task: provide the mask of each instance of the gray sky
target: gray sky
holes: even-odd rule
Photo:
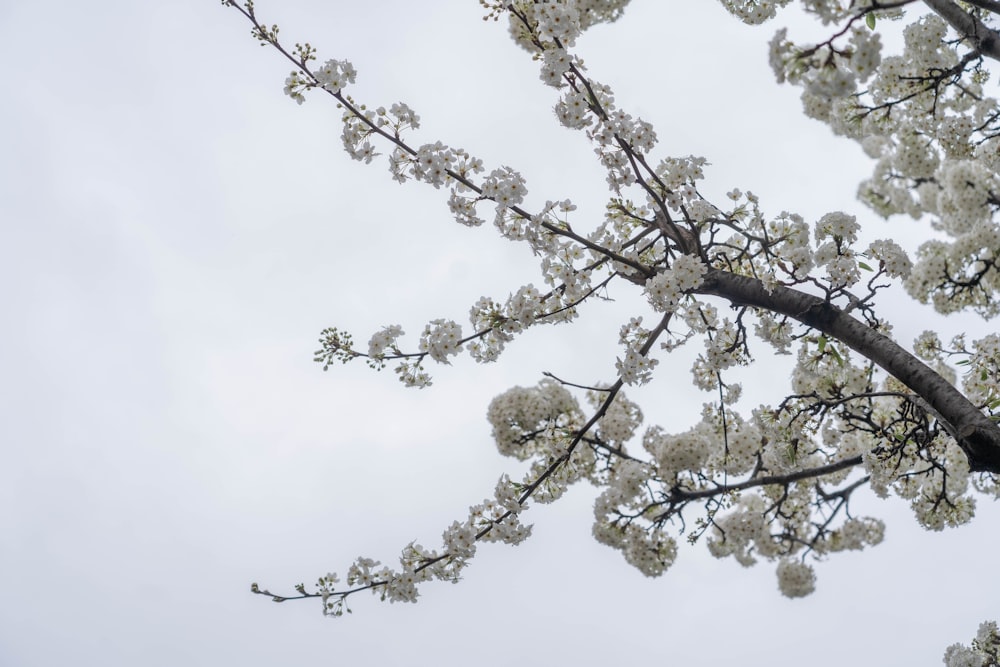
[[[648,580],[590,537],[592,488],[576,488],[562,502],[525,513],[536,533],[521,547],[483,546],[460,585],[427,584],[417,605],[385,605],[369,597],[352,598],[353,616],[328,621],[313,601],[276,605],[248,592],[252,580],[280,592],[367,555],[392,564],[409,540],[436,547],[442,530],[492,491],[499,474],[523,469],[495,453],[484,414],[490,398],[511,386],[535,384],[544,370],[580,382],[611,381],[618,329],[637,301],[625,293],[616,304],[594,304],[572,327],[542,328],[516,341],[497,365],[479,366],[463,355],[449,368],[434,367],[435,386],[419,392],[357,364],[324,372],[310,359],[323,326],[347,327],[361,342],[382,325],[399,322],[415,341],[427,320],[444,316],[466,324],[468,307],[484,294],[500,297],[539,277],[530,251],[501,240],[488,225],[471,231],[450,221],[444,190],[391,182],[384,158],[366,166],[352,162],[340,148],[340,111],[318,94],[300,108],[280,92],[289,68],[274,52],[255,45],[241,16],[215,2],[0,2],[0,59],[6,91],[0,113],[0,200],[3,210],[0,276],[7,314],[0,335],[2,458],[0,470],[0,665],[77,665],[478,664],[637,664],[657,661],[788,665],[937,664],[947,644],[970,640],[981,620],[997,617],[996,506],[983,502],[972,525],[934,535],[918,528],[902,501],[858,500],[888,524],[885,544],[818,563],[818,591],[803,601],[781,598],[771,564],[749,569],[710,558],[703,545],[682,549],[676,566],[659,580]],[[752,189],[772,214],[787,208],[814,220],[831,209],[855,213],[872,232],[914,246],[927,228],[911,221],[878,222],[852,196],[868,165],[858,149],[801,116],[796,91],[777,87],[766,64],[766,42],[792,16],[753,30],[734,21],[714,2],[636,2],[620,23],[595,29],[577,45],[593,77],[614,87],[619,105],[656,125],[661,156],[696,154],[710,159],[706,193]],[[482,157],[488,169],[510,164],[528,179],[528,208],[569,196],[581,225],[601,215],[607,188],[584,136],[559,127],[534,63],[471,3],[258,1],[258,12],[290,43],[309,40],[325,58],[351,59],[360,75],[350,94],[374,107],[404,100],[422,116],[413,144],[441,140]],[[690,386],[686,361],[661,367],[653,385],[635,393],[651,422],[682,431],[708,397]],[[886,302],[903,343],[930,325],[952,332],[990,327],[969,319],[943,322],[923,308],[895,298]],[[746,374],[745,390],[757,403],[781,394],[784,367],[769,363]]]

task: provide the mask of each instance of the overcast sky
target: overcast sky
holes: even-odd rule
[[[384,158],[364,167],[340,148],[340,111],[318,94],[300,108],[280,91],[289,67],[274,51],[256,46],[241,15],[215,1],[0,2],[4,102],[0,109],[0,278],[6,315],[0,333],[0,425],[0,665],[330,665],[683,664],[938,664],[947,644],[972,638],[980,621],[998,616],[997,507],[983,501],[972,525],[932,535],[918,528],[904,503],[859,497],[862,508],[888,521],[885,544],[818,563],[818,592],[800,601],[781,597],[771,564],[748,569],[684,545],[674,569],[650,581],[590,537],[592,488],[575,488],[562,502],[525,513],[535,535],[520,547],[484,545],[460,585],[429,584],[417,605],[387,605],[367,596],[351,598],[352,617],[324,620],[315,601],[276,605],[248,591],[253,580],[280,593],[365,555],[392,564],[411,539],[436,548],[443,529],[490,493],[502,471],[518,478],[524,468],[496,454],[484,414],[491,398],[511,386],[535,384],[544,370],[583,383],[612,380],[618,328],[637,301],[623,292],[616,304],[595,304],[572,326],[539,329],[516,341],[497,365],[479,366],[463,355],[449,368],[434,367],[435,386],[418,392],[359,364],[322,371],[311,357],[324,326],[346,327],[361,342],[383,324],[400,323],[413,346],[426,321],[443,316],[467,324],[468,307],[484,294],[499,298],[540,277],[529,250],[500,240],[490,226],[469,230],[450,220],[444,190],[391,181]],[[712,162],[705,191],[715,197],[734,187],[757,192],[768,212],[797,211],[811,221],[833,209],[857,214],[873,236],[892,236],[913,248],[927,228],[911,221],[879,222],[853,199],[869,164],[858,149],[801,115],[795,90],[777,87],[767,66],[767,40],[790,16],[756,30],[737,23],[715,2],[637,0],[618,24],[596,28],[577,45],[594,78],[612,85],[621,107],[655,124],[660,156],[702,154]],[[350,94],[373,107],[405,100],[423,119],[413,145],[438,140],[522,172],[529,184],[528,209],[568,196],[579,205],[574,221],[598,220],[608,193],[585,136],[559,127],[552,111],[555,95],[538,81],[537,67],[474,2],[258,0],[258,12],[289,44],[309,40],[324,58],[350,58],[360,73]],[[683,431],[709,397],[692,388],[684,362],[661,365],[655,384],[635,393],[650,421]],[[885,304],[904,344],[929,325],[951,332],[991,327],[974,320],[945,321],[895,297]],[[786,367],[769,363],[746,374],[745,392],[758,403],[780,395]]]

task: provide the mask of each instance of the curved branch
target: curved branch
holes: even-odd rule
[[[762,486],[782,484],[786,485],[798,481],[818,477],[854,467],[862,463],[862,457],[859,455],[818,467],[787,474],[781,474],[751,478],[738,483],[720,485],[719,487],[697,491],[687,491],[680,489],[672,492],[684,501],[710,497],[736,491]],[[868,478],[866,477],[847,488],[851,490],[858,485],[866,482]],[[844,490],[828,494],[832,497]]]
[[[925,4],[946,21],[965,38],[971,42],[975,49],[985,56],[1000,61],[1000,34],[988,27],[976,16],[963,10],[960,6],[951,0],[924,0]],[[982,7],[991,11],[997,11],[998,2],[973,2],[972,4]]]
[[[965,0],[967,4],[975,6],[993,13],[1000,13],[1000,3],[996,0]]]
[[[696,292],[725,298],[735,305],[746,305],[789,316],[800,322],[844,343],[894,376],[926,401],[953,429],[959,444],[968,457],[971,470],[1000,473],[1000,428],[945,379],[895,342],[821,298],[781,285],[773,286],[770,293],[759,280],[710,268]]]

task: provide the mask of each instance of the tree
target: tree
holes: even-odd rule
[[[649,577],[664,573],[676,557],[678,535],[748,565],[760,557],[776,562],[781,592],[793,598],[813,591],[815,575],[806,559],[881,542],[883,524],[849,512],[852,495],[859,487],[907,499],[923,526],[936,530],[972,519],[976,495],[1000,495],[1000,430],[997,426],[1000,337],[944,342],[928,331],[908,350],[891,338],[891,325],[876,314],[876,296],[896,280],[914,297],[944,313],[970,310],[988,318],[997,315],[997,167],[1000,162],[997,104],[984,93],[989,61],[1000,59],[993,25],[996,3],[908,2],[805,2],[833,35],[817,45],[796,45],[780,30],[771,43],[771,63],[779,79],[802,87],[805,112],[861,145],[877,164],[858,194],[878,214],[930,219],[942,236],[925,242],[913,260],[891,239],[861,245],[856,217],[832,211],[812,225],[794,213],[769,214],[756,196],[733,189],[725,202],[708,200],[697,188],[705,177],[703,157],[658,157],[653,126],[617,107],[609,87],[592,79],[572,48],[583,29],[619,18],[626,2],[522,3],[483,2],[488,18],[508,22],[513,38],[541,64],[541,80],[560,91],[555,113],[564,126],[585,131],[605,169],[612,194],[602,221],[577,230],[570,223],[571,201],[549,202],[540,212],[523,209],[526,181],[511,167],[487,168],[467,151],[435,142],[413,147],[403,135],[419,127],[419,116],[404,103],[372,111],[343,91],[357,76],[349,61],[328,60],[320,66],[310,44],[283,47],[276,27],[259,22],[252,3],[225,2],[251,21],[255,37],[295,63],[284,92],[301,104],[310,90],[323,89],[344,109],[344,145],[351,157],[369,163],[387,149],[392,176],[449,188],[449,208],[460,224],[481,226],[481,205],[495,204],[494,224],[505,238],[526,243],[540,259],[546,287],[521,286],[502,302],[484,297],[472,307],[470,335],[451,320],[431,320],[413,352],[404,350],[400,325],[385,327],[359,348],[342,329],[325,329],[316,357],[324,366],[363,358],[376,370],[391,364],[406,385],[424,387],[432,383],[425,361],[445,363],[466,348],[478,362],[495,361],[515,336],[538,324],[571,322],[586,302],[635,287],[646,298],[646,309],[621,325],[616,378],[597,386],[549,375],[533,388],[516,387],[493,401],[488,411],[499,451],[532,464],[521,482],[502,476],[492,497],[446,529],[441,548],[405,547],[398,571],[362,557],[350,567],[343,588],[334,574],[290,597],[253,589],[279,600],[319,597],[327,614],[343,614],[349,595],[368,589],[391,601],[415,601],[421,580],[456,580],[482,540],[517,544],[531,533],[519,520],[529,501],[550,502],[583,478],[604,489],[596,504],[594,534]],[[651,382],[659,358],[696,341],[704,345],[692,368],[695,386],[714,395],[695,427],[679,434],[651,425],[640,434],[643,413],[622,389]],[[757,405],[745,398],[730,372],[762,355],[760,342],[797,359],[789,392],[777,405]],[[747,23],[765,22],[790,1],[722,3]],[[882,57],[880,29],[907,20],[902,55]],[[982,648],[996,633],[988,627],[977,640]],[[908,14],[921,6],[934,12],[915,20]]]

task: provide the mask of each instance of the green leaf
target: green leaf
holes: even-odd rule
[[[819,340],[818,341],[818,349],[821,354],[824,350],[826,346],[827,342],[827,338],[824,336],[820,336]]]
[[[874,270],[870,267],[870,266],[865,263],[861,262],[858,262],[858,265],[860,268],[870,272]]]
[[[870,12],[866,16],[866,23],[870,30],[875,30],[876,21],[874,13]]]

